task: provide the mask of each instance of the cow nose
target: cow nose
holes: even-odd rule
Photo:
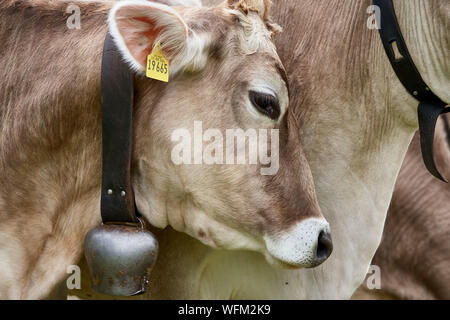
[[[264,238],[267,250],[270,255],[269,260],[270,263],[272,257],[283,263],[293,267],[313,268],[323,263],[331,254],[333,248],[330,233],[330,228],[328,222],[322,218],[309,218],[300,222],[286,231],[273,235],[266,235]]]
[[[319,235],[318,240],[316,254],[316,261],[317,265],[321,264],[322,263],[331,255],[333,248],[332,240],[331,237],[330,233],[329,233],[325,231],[321,231]]]

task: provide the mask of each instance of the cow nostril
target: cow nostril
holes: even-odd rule
[[[321,231],[318,238],[318,242],[316,255],[317,261],[319,264],[323,262],[330,256],[333,249],[333,246],[331,236],[328,232]]]

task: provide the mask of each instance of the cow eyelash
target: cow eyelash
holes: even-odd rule
[[[268,94],[253,91],[249,91],[249,98],[254,107],[261,113],[267,116],[273,120],[277,120],[280,116],[281,112],[278,100],[275,96]]]

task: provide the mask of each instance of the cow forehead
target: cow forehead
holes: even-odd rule
[[[269,29],[265,21],[256,12],[250,11],[246,14],[240,10],[225,8],[200,8],[202,9],[185,10],[185,17],[190,28],[194,32],[198,34],[206,34],[208,39],[212,41],[211,45],[216,49],[220,48],[223,54],[227,55],[233,52],[243,55],[247,55],[259,52],[263,52],[268,53],[274,57],[278,57],[273,40],[273,31]]]
[[[268,29],[266,24],[256,12],[249,11],[246,15],[241,10],[224,9],[224,13],[231,15],[234,19],[234,23],[237,24],[237,31],[234,37],[234,44],[237,45],[239,51],[243,54],[252,54],[258,52],[267,52],[276,55],[276,51],[275,46],[272,40],[272,32]]]

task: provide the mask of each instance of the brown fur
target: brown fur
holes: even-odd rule
[[[277,39],[278,51],[287,69],[291,86],[291,104],[300,127],[306,152],[315,177],[320,203],[333,231],[334,252],[326,264],[316,269],[284,272],[270,268],[262,271],[266,264],[245,253],[227,253],[222,255],[176,232],[167,229],[163,249],[166,254],[152,280],[152,291],[147,298],[191,298],[246,299],[251,298],[274,299],[330,298],[335,299],[349,298],[355,289],[363,280],[380,240],[385,217],[395,181],[409,143],[417,126],[416,108],[418,103],[406,92],[397,79],[387,59],[377,31],[366,29],[367,9],[372,0],[276,0],[272,13],[274,19],[284,27],[284,31]],[[441,9],[449,4],[446,0],[412,1],[394,0],[400,23],[414,60],[428,84],[438,86],[446,83],[430,76],[446,70],[449,59],[445,59],[448,48],[448,19]],[[432,33],[426,33],[422,26],[427,22],[435,23]],[[437,57],[433,64],[425,59],[431,57],[426,50],[431,50],[432,57]],[[203,0],[204,5],[221,1]],[[440,95],[444,95],[447,88],[441,86]],[[417,41],[419,35],[425,36],[424,41]],[[370,205],[371,201],[377,206],[375,211]],[[429,70],[434,64],[438,70]],[[390,285],[383,280],[382,287]],[[410,3],[414,11],[407,10]],[[423,20],[419,13],[426,13]],[[425,255],[429,251],[420,251]]]
[[[111,3],[77,3],[83,15],[81,30],[69,30],[65,25],[68,15],[64,12],[68,3],[18,0],[0,3],[0,39],[4,54],[0,55],[0,64],[7,68],[0,82],[0,177],[2,184],[0,192],[0,242],[9,244],[0,254],[4,269],[1,297],[40,298],[47,294],[62,278],[68,265],[76,263],[82,252],[83,239],[88,230],[100,222],[99,205],[101,164],[99,151],[101,147],[100,92],[100,68],[102,48],[107,26],[106,17]],[[275,233],[308,216],[320,216],[309,167],[302,153],[297,131],[288,124],[289,112],[282,122],[284,147],[281,162],[288,163],[296,159],[295,166],[281,178],[263,183],[263,178],[254,176],[254,171],[247,169],[247,175],[230,182],[236,173],[229,169],[223,172],[223,190],[221,203],[233,205],[230,215],[216,218],[259,238],[263,229]],[[136,77],[135,144],[133,167],[134,181],[143,179],[139,170],[140,156],[155,153],[155,146],[166,146],[163,163],[170,152],[166,134],[170,125],[177,126],[177,120],[189,120],[193,114],[213,127],[230,126],[230,110],[217,110],[214,115],[202,105],[202,99],[211,99],[211,92],[228,92],[235,80],[222,70],[223,56],[213,54],[222,51],[219,43],[216,48],[211,48],[211,65],[201,74],[189,74],[171,82],[172,90],[166,90],[163,85],[154,83],[151,88],[147,79]],[[278,74],[280,67],[262,54],[251,58],[255,69],[266,63],[266,69]],[[177,104],[173,93],[180,89],[198,93]],[[221,25],[219,21],[219,39],[226,39],[231,22],[225,16]],[[198,196],[196,205],[202,206],[201,199],[216,196],[205,193],[189,194],[185,198]],[[155,183],[153,191],[171,194],[166,185]],[[248,194],[249,186],[258,191],[261,185],[267,186],[262,197],[256,192]],[[236,65],[234,76],[240,72],[247,59]],[[207,92],[203,89],[212,84],[220,85]],[[215,207],[200,207],[214,213]],[[223,100],[217,100],[217,107],[223,105]],[[274,184],[280,188],[271,194]],[[267,227],[267,215],[272,223]],[[260,217],[256,212],[265,212]],[[298,199],[295,195],[303,192]]]
[[[450,187],[431,176],[425,167],[421,156],[419,136],[416,135],[410,147],[397,182],[387,219],[382,242],[374,258],[373,263],[381,268],[381,290],[372,291],[363,286],[360,290],[370,295],[379,293],[400,299],[450,299],[450,232]],[[444,130],[441,121],[438,126],[435,150],[436,160],[442,173],[446,178],[450,177],[450,151],[448,142],[450,138]]]
[[[247,13],[251,11],[258,13],[265,22],[268,29],[272,31],[274,37],[282,31],[281,27],[277,24],[272,22],[270,15],[270,12],[272,4],[272,0],[227,0],[228,6],[234,9],[243,11],[243,12]]]
[[[101,146],[99,126],[100,122],[99,77],[102,42],[105,33],[104,16],[108,9],[98,4],[81,4],[81,9],[91,13],[83,21],[85,28],[75,32],[63,27],[67,18],[65,12],[66,4],[55,2],[18,1],[1,4],[0,40],[6,53],[1,55],[0,60],[7,70],[0,84],[0,164],[0,173],[2,184],[0,195],[0,232],[3,242],[7,241],[4,237],[13,230],[15,247],[11,254],[22,256],[22,264],[16,266],[16,283],[11,283],[6,296],[37,297],[56,283],[68,264],[58,262],[53,269],[48,266],[48,258],[52,256],[62,260],[75,261],[81,253],[83,237],[92,225],[99,222],[96,199],[100,190],[100,163],[98,155]],[[41,288],[37,288],[35,282],[42,278],[49,279]],[[89,47],[79,42],[81,38],[89,39]],[[15,288],[18,284],[22,293],[18,295]]]

